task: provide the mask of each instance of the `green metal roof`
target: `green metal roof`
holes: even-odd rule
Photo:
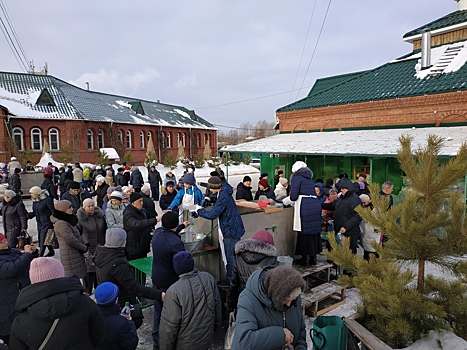
[[[362,72],[357,72],[344,74],[336,76],[327,77],[318,79],[316,81],[309,93],[308,97],[319,93],[323,91],[341,84],[353,79],[359,76],[366,71],[360,71]]]
[[[216,129],[213,125],[190,110],[184,107],[120,96],[90,91],[82,89],[49,75],[40,75],[17,73],[0,72],[0,106],[6,107],[13,116],[23,118],[70,119],[76,119],[103,122],[110,122],[134,124],[141,124],[190,128]],[[36,101],[45,87],[54,101],[55,106],[36,105]],[[143,109],[145,115],[136,113],[134,109],[138,110],[139,105]]]
[[[408,32],[402,38],[410,37],[421,33],[421,30],[428,27],[431,31],[448,27],[458,24],[462,23],[467,22],[467,10],[463,10],[461,11],[456,11],[422,26]]]

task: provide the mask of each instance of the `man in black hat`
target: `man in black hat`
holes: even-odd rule
[[[11,175],[9,182],[9,189],[13,191],[22,195],[23,193],[21,189],[21,174],[22,172],[20,168],[16,168],[14,169],[14,173],[15,174]]]
[[[159,172],[156,168],[155,165],[151,165],[148,172],[148,181],[149,181],[152,198],[155,201],[159,201],[159,186],[162,186],[162,180],[161,176]]]
[[[124,167],[120,167],[117,169],[117,173],[115,177],[115,186],[120,186],[125,187],[123,186],[128,186],[128,180],[125,178],[124,173],[125,170]]]
[[[70,201],[72,203],[73,213],[74,214],[76,214],[79,208],[83,206],[83,201],[87,198],[91,198],[91,196],[88,191],[87,191],[82,188],[81,187],[79,182],[74,181],[70,181],[69,184],[69,190],[64,194],[62,199]]]
[[[244,175],[243,181],[237,185],[236,199],[238,200],[243,199],[247,201],[251,201],[253,200],[253,196],[251,191],[252,189],[251,185],[251,181],[252,181],[250,176],[246,175],[245,177]]]

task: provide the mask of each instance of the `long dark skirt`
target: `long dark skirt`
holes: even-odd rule
[[[322,246],[320,234],[303,234],[300,232],[298,232],[296,246],[295,255],[302,255],[302,262],[306,262],[306,257],[309,256],[311,260],[316,260],[316,254],[322,253]]]

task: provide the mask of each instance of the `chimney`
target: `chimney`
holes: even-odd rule
[[[422,30],[421,49],[421,68],[422,70],[431,68],[431,33],[429,28],[426,28]]]
[[[457,1],[458,5],[458,10],[460,11],[467,10],[467,0],[454,0]]]
[[[86,90],[89,91],[89,82],[85,82],[86,86]]]

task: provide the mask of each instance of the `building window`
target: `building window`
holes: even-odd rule
[[[141,148],[144,148],[144,131],[141,131],[139,134],[139,140],[141,144]]]
[[[19,151],[24,151],[24,135],[23,130],[19,127],[15,127],[12,131],[13,139],[15,142]]]
[[[87,136],[88,150],[92,150],[94,149],[93,138],[93,133],[91,129],[88,129],[87,132]]]
[[[131,149],[132,147],[132,141],[131,132],[129,131],[127,131],[126,136],[126,147],[127,149]]]
[[[200,148],[201,148],[201,134],[199,133],[195,134],[197,135],[197,147]]]
[[[180,144],[181,138],[181,134],[179,131],[177,134],[177,148]]]
[[[42,134],[40,129],[38,128],[34,128],[32,129],[31,130],[31,146],[34,151],[41,151],[42,149]]]
[[[55,128],[51,128],[49,131],[49,140],[50,150],[53,151],[57,151],[60,149],[59,144],[59,133],[57,129]]]
[[[104,148],[104,134],[102,130],[99,130],[98,135],[98,146],[99,150],[100,148]]]
[[[207,141],[209,148],[211,145],[211,136],[209,133],[207,136]]]
[[[151,137],[154,143],[154,139],[152,137],[152,133],[149,131],[147,135],[147,141],[148,139],[148,142]]]
[[[166,145],[165,144],[166,141],[165,136],[166,138],[165,132],[160,132],[160,146],[163,150],[164,149]]]
[[[182,146],[185,147],[186,147],[186,134],[184,133],[182,133]]]
[[[167,148],[171,148],[171,134],[169,131],[167,134]]]
[[[123,145],[123,134],[122,130],[119,129],[118,132],[118,138],[119,142]]]

